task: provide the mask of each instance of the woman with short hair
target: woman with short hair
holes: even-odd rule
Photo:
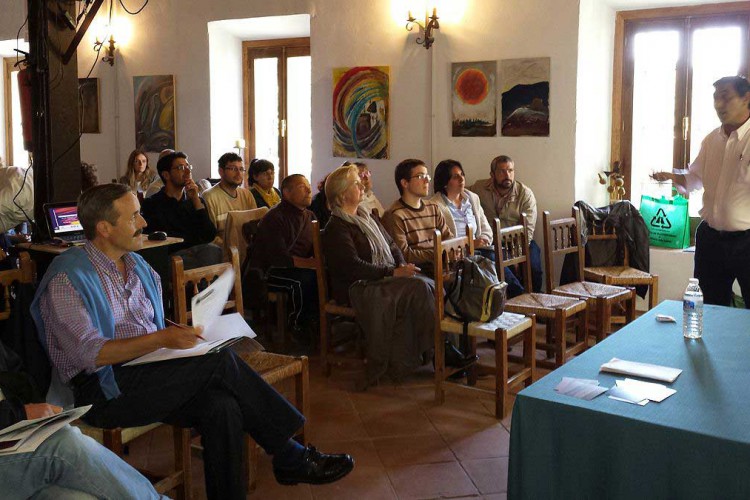
[[[368,382],[375,382],[386,373],[398,381],[420,364],[420,356],[432,347],[433,329],[435,313],[434,284],[432,280],[418,274],[419,268],[406,262],[402,253],[379,222],[360,206],[364,190],[356,165],[338,167],[328,177],[325,184],[325,193],[333,213],[323,234],[323,251],[330,282],[330,296],[340,304],[351,304],[356,312],[357,323],[364,332],[367,349]]]
[[[265,207],[272,208],[281,201],[281,192],[274,186],[275,176],[275,168],[272,162],[268,160],[255,158],[251,161],[249,167],[249,177],[252,181],[251,191],[255,199],[258,208]]]

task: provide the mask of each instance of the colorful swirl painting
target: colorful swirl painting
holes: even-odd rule
[[[152,76],[133,76],[135,111],[135,138],[136,148],[148,152],[160,152],[164,149],[175,149],[176,140],[175,117],[175,88],[173,75],[156,75]]]
[[[389,158],[388,108],[389,104],[389,66],[367,66],[347,68],[333,68],[333,157],[349,157],[383,159]]]

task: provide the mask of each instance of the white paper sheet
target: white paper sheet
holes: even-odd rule
[[[665,385],[640,381],[627,378],[625,379],[616,381],[616,386],[637,391],[645,397],[654,402],[661,402],[678,391],[667,387]]]
[[[216,317],[201,334],[206,340],[201,340],[192,348],[183,350],[162,348],[128,362],[123,366],[130,366],[173,359],[200,356],[215,350],[230,340],[242,337],[254,338],[256,334],[238,312]]]
[[[599,386],[599,382],[594,379],[581,379],[570,377],[563,377],[562,381],[554,388],[558,393],[586,400],[591,400],[608,390],[608,388]]]
[[[674,368],[644,363],[623,360],[613,357],[610,361],[601,365],[600,371],[647,378],[672,383],[683,370]]]
[[[223,311],[234,284],[234,270],[230,267],[209,286],[205,289],[193,297],[191,301],[192,323],[195,326],[203,326],[205,331],[209,329],[212,321],[219,317]]]

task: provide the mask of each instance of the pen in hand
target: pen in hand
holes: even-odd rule
[[[165,319],[165,322],[173,326],[183,329],[189,329],[188,325],[183,325],[168,319]],[[197,338],[202,339],[200,340],[206,341],[206,339],[200,335],[197,335]]]

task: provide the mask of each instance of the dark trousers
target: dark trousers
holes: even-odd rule
[[[750,309],[750,231],[727,232],[717,231],[711,227],[703,220],[699,225],[696,232],[696,247],[694,273],[694,277],[698,278],[704,295],[705,304],[711,304],[729,306],[732,300],[732,286],[735,280],[738,281],[746,308]]]
[[[289,297],[288,304],[290,308],[288,321],[293,325],[308,324],[312,320],[316,319],[319,313],[318,309],[317,282],[316,272],[312,269],[300,268],[269,268],[266,280],[269,291],[279,291],[287,293]]]
[[[268,454],[274,454],[281,450],[304,422],[304,417],[284,398],[233,352],[228,349],[219,353],[129,367],[115,366],[113,371],[122,395],[109,401],[103,395],[96,375],[85,376],[73,384],[76,405],[94,405],[84,418],[88,424],[105,428],[138,426],[158,422],[163,422],[183,427],[194,427],[200,432],[204,453],[204,466],[207,495],[209,499],[244,499],[246,494],[242,471],[243,433],[248,433]]]

